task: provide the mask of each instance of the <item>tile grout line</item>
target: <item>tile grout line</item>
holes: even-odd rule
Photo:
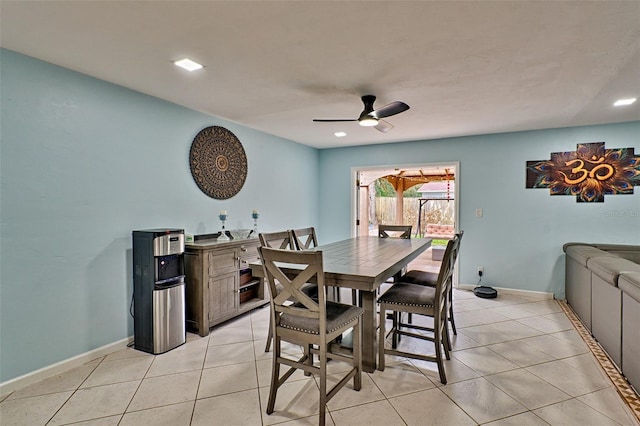
[[[61,405],[51,416],[46,422],[45,425],[50,423],[55,417],[71,399],[81,388],[81,387],[91,375],[106,358],[104,355],[102,358],[95,366],[91,371],[80,383],[71,393],[69,396]]]
[[[627,405],[638,421],[640,421],[640,397],[617,369],[609,357],[587,330],[570,306],[564,301],[558,301],[561,307],[580,335],[589,348],[591,352],[598,361],[598,364],[609,379],[620,396]]]
[[[136,389],[128,403],[123,412],[120,416],[120,418],[118,421],[118,425],[121,423],[127,413],[127,411],[131,405],[135,397],[138,393],[139,392],[144,380],[146,377],[157,358],[155,354],[153,354],[153,359],[152,361],[147,368],[144,374],[140,380]],[[88,379],[89,375],[87,378]]]
[[[253,311],[249,312],[250,318],[251,331],[252,343],[254,354],[254,366],[256,373],[256,387],[258,403],[258,407],[260,418],[260,424],[264,426],[265,422],[263,416],[263,409],[267,410],[266,407],[263,407],[262,400],[260,396],[260,384],[258,364],[259,359],[258,358],[260,354],[256,353],[255,334],[254,324]],[[268,325],[271,326],[271,324]]]
[[[209,343],[210,345],[211,336],[209,333],[207,336],[207,344],[205,348],[201,367],[198,381],[198,385],[196,389],[195,399],[194,400],[189,424],[192,424],[195,413],[196,407],[198,400],[198,396],[200,389],[201,384],[202,386],[202,376],[205,369],[205,365],[208,353],[210,348]]]
[[[617,393],[619,394],[624,403],[621,407],[625,404],[632,413],[627,413],[630,419],[634,419],[634,416],[638,417],[638,413],[631,404],[617,386],[616,381],[611,376],[610,372],[602,365],[603,362],[595,351],[596,350],[600,351],[599,355],[605,358],[605,360],[609,362],[609,366],[613,369],[611,373],[615,373],[617,377],[626,387],[632,394],[636,401],[638,400],[638,396],[630,386],[625,381],[599,345],[589,334],[581,323],[576,319],[575,314],[565,302],[556,300],[554,305],[558,305],[559,311],[553,314],[564,314],[573,328],[572,329],[577,331],[581,338],[587,345],[584,351],[584,355],[591,353],[596,359],[602,370],[608,377],[611,382],[616,388]],[[258,402],[260,422],[262,425],[266,425],[262,410],[262,402],[260,398],[260,383],[258,379],[258,362],[263,361],[264,360],[258,358],[263,354],[260,351],[256,352],[256,347],[260,347],[263,342],[262,340],[255,340],[255,328],[261,329],[262,321],[254,321],[253,318],[248,324],[251,329],[251,340],[253,351],[253,361],[256,374],[256,379],[258,395]],[[198,393],[202,384],[202,374],[205,370],[205,368],[207,353],[211,352],[215,348],[210,345],[211,334],[207,339],[207,340],[203,358],[199,369],[201,373],[199,379],[194,404],[192,408],[190,422],[193,423],[195,411],[195,406],[198,400]],[[431,389],[438,389],[444,396],[465,413],[475,422],[477,421],[459,405],[456,401],[452,400],[447,393],[443,391],[444,387],[438,386],[432,378],[424,371],[419,367],[411,362],[411,360],[406,360],[416,370],[429,381],[436,386]],[[87,377],[85,377],[72,393],[71,396],[80,390],[82,385],[86,382],[93,372],[100,366],[111,362],[107,357],[102,357],[97,359],[98,362],[93,366],[92,371]],[[141,383],[142,383],[155,363],[153,361],[147,368],[144,375],[132,397],[117,423],[124,422],[124,417],[127,413],[127,409],[131,404],[136,395],[140,390]],[[380,386],[373,378],[373,376],[367,373],[362,374],[368,374],[373,384],[382,394],[385,401],[389,402],[390,398],[385,395]],[[69,401],[68,398],[47,422],[51,422],[53,419],[59,412]],[[395,413],[399,416],[403,423],[406,424],[406,421],[392,403],[391,407]],[[333,416],[335,412],[352,407],[345,407],[345,408],[332,411],[328,409],[329,417],[335,423]],[[485,343],[485,344],[478,342],[478,347],[484,347],[492,351],[494,350],[488,347],[494,343]],[[404,396],[415,393],[421,392],[423,390],[415,390],[399,396]],[[541,331],[542,335],[546,335],[550,336],[558,332],[545,332]],[[517,341],[527,339],[523,338],[513,337],[513,341]],[[511,318],[507,321],[519,322],[519,319]],[[355,405],[365,405],[371,402],[365,402]],[[527,411],[535,415],[536,415],[533,409]],[[481,378],[482,377],[486,378],[485,374],[479,373]],[[552,314],[538,314],[542,317]],[[580,397],[577,396],[570,398],[576,400]],[[608,415],[599,410],[596,410],[608,417]],[[482,324],[492,326],[495,323]],[[226,343],[225,345],[233,344],[237,342],[232,342],[230,343]],[[518,366],[518,368],[523,369],[526,367]],[[504,390],[498,387],[502,392],[506,392]],[[173,405],[176,403],[169,403],[168,405]],[[135,411],[143,411],[147,409],[137,410]],[[576,344],[579,342],[568,342]],[[582,334],[586,332],[586,337]],[[156,357],[154,355],[154,361],[156,361]],[[230,394],[237,393],[235,392],[231,392]],[[96,419],[103,418],[101,417],[97,417]],[[267,357],[266,361],[270,361]],[[171,373],[175,375],[179,373]],[[378,401],[370,401],[374,403]],[[473,341],[471,337],[468,338]],[[451,351],[454,353],[458,351]],[[471,367],[467,366],[469,368],[473,370]],[[6,396],[9,397],[11,393]]]

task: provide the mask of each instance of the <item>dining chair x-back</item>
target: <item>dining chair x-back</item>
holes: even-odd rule
[[[411,239],[412,225],[389,225],[380,224],[378,227],[378,238],[390,238]],[[406,268],[402,268],[404,269],[387,281],[394,282],[398,281],[401,275],[406,272]]]
[[[267,233],[260,233],[259,236],[261,246],[286,250],[297,250],[297,246],[295,242],[295,237],[290,230]],[[317,285],[311,283],[307,283],[300,289],[311,298],[317,298],[318,290]],[[267,339],[265,346],[265,352],[269,352],[272,340],[272,332],[271,327],[269,327]],[[278,281],[275,284],[274,290],[278,292],[282,291],[282,286]]]
[[[291,230],[292,238],[295,243],[298,250],[307,250],[312,249],[318,246],[318,242],[314,226],[305,228],[295,229]],[[341,297],[340,288],[335,286],[328,289],[332,292],[333,301],[341,302]],[[352,301],[355,305],[355,296]],[[353,290],[354,295],[356,290]]]
[[[435,286],[434,287],[408,283],[396,283],[377,299],[380,307],[379,320],[379,356],[378,365],[380,370],[385,370],[385,354],[394,355],[417,359],[436,362],[441,382],[446,385],[446,374],[444,368],[443,351],[446,359],[450,359],[451,344],[447,330],[447,294],[452,283],[453,263],[453,253],[457,241],[457,237],[448,242]],[[430,355],[398,349],[398,340],[400,335],[425,340],[432,341],[435,348],[435,355]],[[417,314],[433,318],[433,327],[427,327],[410,323],[403,323],[401,313]],[[392,317],[393,325],[391,331],[392,341],[391,348],[386,348],[386,310],[392,311]],[[418,330],[427,334],[408,331],[408,329]]]
[[[260,233],[259,236],[260,242],[262,246],[281,249],[296,250],[297,247],[294,241],[294,238],[289,230],[281,231],[266,233]]]
[[[416,284],[435,287],[439,273],[414,269],[409,271],[401,276],[399,280],[400,282]],[[451,325],[451,328],[454,335],[457,335],[453,306],[453,284],[449,289],[447,296],[448,302],[448,320]],[[452,261],[455,266],[457,260],[464,231],[461,230],[455,234],[456,240],[452,256],[453,256]],[[411,322],[411,315],[409,315],[409,322]]]
[[[315,229],[314,227],[308,227],[306,228],[294,229],[291,231],[293,239],[295,243],[297,250],[306,250],[317,247],[318,245]]]
[[[320,397],[319,402],[319,425],[325,425],[326,403],[353,378],[353,388],[358,392],[361,388],[361,372],[362,368],[361,351],[361,318],[364,310],[356,306],[327,301],[325,295],[324,271],[321,251],[293,251],[263,247],[258,248],[267,281],[271,288],[270,306],[271,326],[274,339],[272,372],[269,396],[266,413],[271,415],[275,409],[277,391],[297,369],[319,376]],[[327,361],[333,359],[350,362],[351,368],[334,387],[327,391]],[[330,342],[349,330],[353,331],[353,349],[352,356],[330,352]],[[304,353],[300,359],[294,359],[286,356],[281,351],[283,341],[303,346]],[[302,287],[309,281],[316,282],[318,287],[318,299],[313,299],[302,291]],[[281,377],[280,373],[281,364],[290,367]],[[273,285],[278,281],[283,288],[278,292]],[[318,355],[318,362],[314,364],[314,355]]]
[[[378,236],[381,238],[399,238],[410,239],[411,237],[412,225],[384,225],[382,224],[378,226]]]

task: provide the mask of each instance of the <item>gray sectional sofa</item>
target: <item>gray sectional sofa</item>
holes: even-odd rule
[[[640,390],[640,246],[605,244],[568,243],[563,246],[566,257],[565,293],[567,301],[583,323],[636,390]]]

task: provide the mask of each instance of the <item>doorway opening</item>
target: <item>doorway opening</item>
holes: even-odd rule
[[[355,191],[353,199],[354,225],[352,229],[352,235],[377,235],[377,225],[382,224],[412,225],[412,234],[417,237],[425,235],[427,224],[452,225],[457,231],[458,203],[456,203],[459,186],[457,182],[459,163],[426,163],[428,164],[359,168],[353,168],[353,176]]]
[[[458,231],[459,162],[451,163],[431,163],[408,165],[398,165],[378,167],[360,167],[352,168],[353,189],[352,208],[354,219],[352,223],[352,235],[365,235],[378,236],[378,224],[412,225],[412,238],[429,237],[428,229],[434,225],[450,225],[453,233]],[[431,247],[408,266],[411,268],[438,272],[440,264],[438,257],[442,252],[438,248],[447,244],[447,238],[434,238]]]

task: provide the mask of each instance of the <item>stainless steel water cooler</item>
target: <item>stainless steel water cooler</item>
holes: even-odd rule
[[[134,309],[134,347],[139,350],[154,354],[164,353],[186,342],[185,312],[184,229],[151,229],[133,231]]]

